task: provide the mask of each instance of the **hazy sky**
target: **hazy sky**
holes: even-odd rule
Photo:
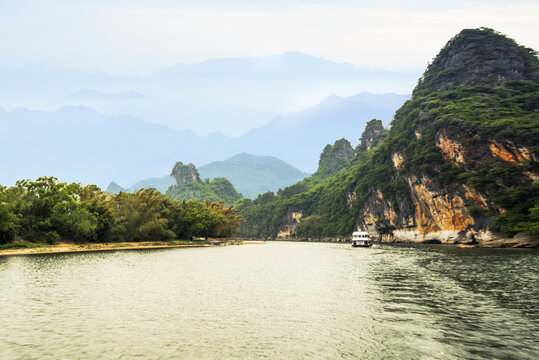
[[[359,66],[397,70],[423,70],[427,63],[450,38],[464,28],[487,26],[506,34],[524,45],[539,49],[539,0],[502,1],[498,0],[481,1],[475,0],[432,1],[424,0],[371,0],[363,1],[341,0],[178,0],[0,0],[0,64],[9,65],[36,63],[41,62],[115,74],[146,74],[178,62],[191,63],[214,57],[255,56],[297,51]]]

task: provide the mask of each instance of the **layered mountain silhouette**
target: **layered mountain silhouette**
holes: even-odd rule
[[[343,137],[358,139],[366,122],[372,118],[379,118],[388,124],[394,112],[408,97],[404,95],[384,94],[376,95],[365,93],[350,97],[331,96],[315,107],[278,117],[264,126],[239,137],[229,137],[219,133],[200,136],[191,131],[176,131],[162,125],[149,123],[131,116],[108,116],[86,107],[67,107],[52,112],[21,109],[10,111],[0,110],[0,153],[4,154],[2,161],[5,171],[0,174],[0,184],[12,184],[19,179],[53,175],[64,181],[74,181],[97,184],[104,187],[113,180],[121,184],[132,184],[140,180],[169,173],[171,167],[176,161],[191,162],[199,166],[215,161],[223,160],[243,152],[264,156],[274,156],[305,172],[315,172],[317,165],[318,153],[326,144]]]
[[[190,129],[202,134],[219,132],[232,136],[239,136],[253,128],[262,126],[279,114],[283,114],[313,106],[330,94],[348,96],[365,91],[380,93],[394,92],[410,93],[419,73],[402,73],[367,69],[299,53],[286,53],[277,55],[262,57],[212,59],[196,64],[179,64],[146,76],[117,77],[101,73],[93,73],[41,64],[18,67],[0,67],[0,77],[2,81],[0,92],[1,106],[7,109],[21,107],[51,111],[66,106],[86,106],[111,116],[128,115],[138,117],[150,122],[163,124],[177,130]]]

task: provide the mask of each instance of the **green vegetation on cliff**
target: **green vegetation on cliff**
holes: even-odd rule
[[[327,145],[320,156],[318,169],[315,175],[322,177],[331,176],[344,168],[355,156],[355,152],[349,141],[343,138],[335,142],[334,145]]]
[[[538,230],[539,183],[537,182],[539,150],[539,63],[535,51],[517,45],[514,41],[490,29],[463,30],[443,48],[420,80],[411,99],[397,111],[388,134],[382,132],[385,139],[373,148],[360,150],[352,161],[341,170],[329,178],[321,179],[314,176],[288,188],[279,194],[261,196],[251,203],[242,203],[240,209],[247,222],[239,229],[242,235],[275,237],[284,226],[290,227],[290,213],[301,212],[302,218],[292,234],[299,236],[349,235],[358,223],[369,199],[379,191],[399,217],[403,218],[414,213],[410,190],[412,179],[426,178],[443,194],[457,193],[465,185],[486,197],[488,204],[480,209],[470,207],[469,211],[480,222],[494,220],[493,230],[507,235]],[[382,231],[391,231],[394,227],[384,213],[383,208],[376,213],[376,227]]]
[[[34,181],[26,180],[17,182],[15,186],[8,188],[0,186],[0,246],[22,240],[32,243],[45,243],[54,244],[61,240],[83,243],[88,242],[156,241],[176,239],[189,239],[193,236],[218,237],[231,237],[239,226],[241,218],[233,207],[226,207],[222,202],[216,203],[208,200],[203,203],[195,200],[184,202],[172,200],[153,189],[143,189],[134,194],[122,193],[112,195],[102,191],[94,185],[84,186],[74,183],[70,184],[62,183],[51,177],[43,177]]]
[[[185,165],[181,162],[177,162],[172,170],[171,175],[176,179],[176,183],[169,187],[166,194],[173,199],[180,200],[187,200],[196,199],[203,200],[208,199],[215,202],[223,202],[227,204],[232,204],[242,197],[236,190],[232,184],[225,178],[216,178],[212,180],[207,179],[202,181],[196,167],[192,164]]]

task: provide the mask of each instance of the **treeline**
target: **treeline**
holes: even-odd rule
[[[42,177],[34,181],[26,180],[18,181],[15,186],[8,188],[0,186],[0,245],[20,240],[36,243],[54,244],[62,240],[80,243],[88,242],[163,241],[196,237],[230,237],[236,232],[242,220],[234,206],[226,207],[222,202],[216,203],[209,200],[202,202],[196,200],[182,201],[172,200],[154,189],[142,189],[133,194],[123,193],[112,195],[101,190],[95,185],[83,186],[77,183],[68,184],[60,182],[54,177]]]

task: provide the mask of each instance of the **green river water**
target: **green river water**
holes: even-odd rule
[[[377,244],[371,248],[353,248],[348,244],[269,242],[261,245],[40,255],[0,257],[0,359],[384,359],[539,359],[539,251],[535,249],[466,249],[436,245],[393,245]]]

